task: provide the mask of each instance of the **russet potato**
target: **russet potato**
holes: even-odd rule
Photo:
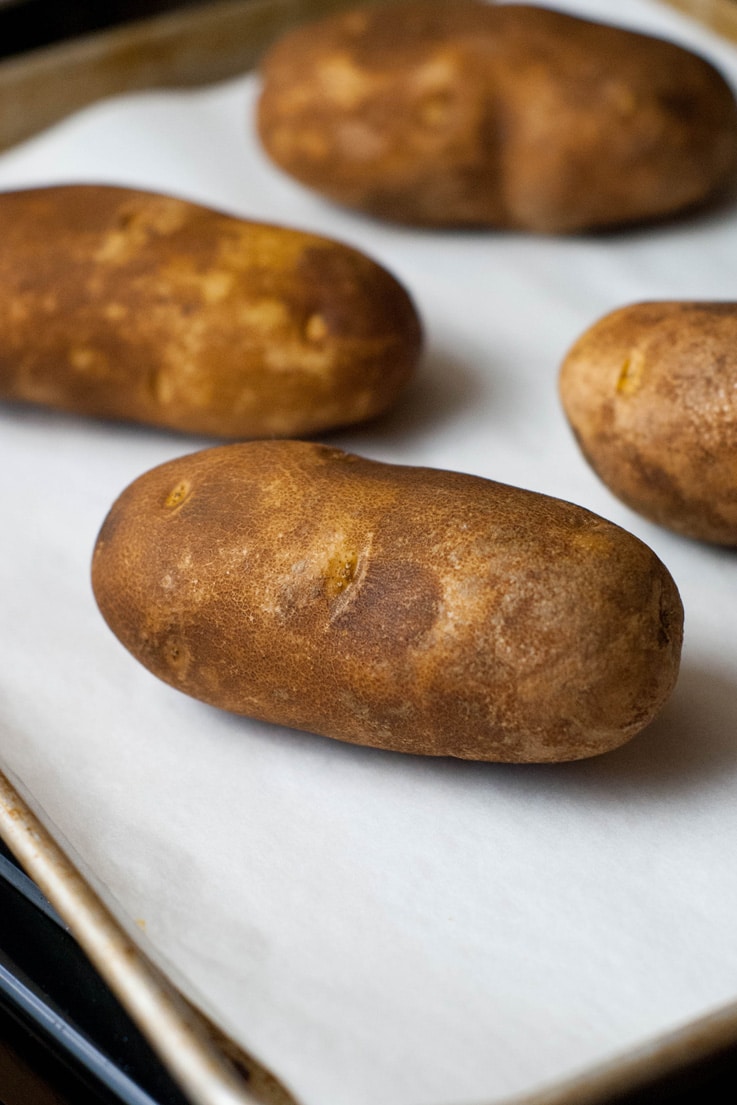
[[[524,4],[488,4],[471,0],[412,0],[406,3],[360,7],[290,31],[264,56],[257,124],[262,144],[274,163],[297,180],[334,201],[389,220],[427,226],[487,226],[560,234],[660,218],[704,201],[724,186],[737,169],[737,105],[731,88],[711,64],[689,50],[651,36]]]
[[[616,526],[576,505],[467,474],[378,463],[319,444],[292,441],[263,441],[221,446],[171,461],[140,476],[119,496],[102,526],[93,556],[92,579],[97,603],[113,634],[154,674],[185,693],[226,710],[353,743],[404,752],[494,761],[541,762],[583,758],[620,746],[645,726],[663,706],[677,678],[682,636],[682,607],[676,586],[663,564],[643,542]]]
[[[180,199],[112,186],[71,185],[0,194],[0,399],[31,402],[91,416],[133,421],[222,438],[307,435],[374,417],[391,407],[416,367],[421,348],[421,323],[408,293],[387,270],[357,250],[310,233],[243,220]]]
[[[585,457],[607,486],[632,509],[662,525],[692,538],[737,547],[737,302],[662,301],[631,304],[605,315],[580,336],[565,357],[560,374],[560,394],[565,412]]]

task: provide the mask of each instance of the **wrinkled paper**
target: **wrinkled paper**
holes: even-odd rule
[[[428,351],[419,376],[396,411],[373,425],[323,438],[376,459],[467,471],[573,500],[624,526],[650,544],[677,580],[687,613],[681,680],[661,716],[628,746],[598,759],[558,766],[516,766],[424,760],[356,747],[231,716],[190,699],[151,677],[114,639],[96,609],[88,579],[96,532],[117,494],[144,469],[212,442],[19,407],[0,405],[0,757],[147,948],[189,996],[281,1077],[304,1105],[435,1105],[496,1101],[558,1081],[712,1011],[737,998],[737,874],[737,554],[677,537],[630,512],[598,481],[577,450],[557,398],[557,367],[572,341],[607,310],[645,298],[737,299],[737,202],[650,228],[565,239],[499,232],[430,232],[387,226],[334,207],[276,171],[260,150],[251,124],[258,78],[249,75],[204,89],[127,95],[96,104],[0,157],[0,189],[64,182],[107,182],[169,192],[243,216],[315,230],[359,247],[393,271],[411,291],[424,320]],[[711,57],[737,86],[737,50],[665,6],[625,0],[615,7],[617,22],[667,35]],[[615,10],[602,0],[564,6],[606,20]]]

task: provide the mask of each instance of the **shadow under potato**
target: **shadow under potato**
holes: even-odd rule
[[[676,688],[662,711],[650,724],[627,743],[614,750],[586,759],[555,764],[489,764],[446,761],[462,783],[464,776],[493,772],[493,785],[520,789],[520,793],[538,789],[549,795],[552,789],[567,801],[579,799],[620,806],[624,802],[635,807],[674,798],[710,787],[720,779],[737,775],[737,680],[684,661]]]
[[[473,371],[466,362],[442,350],[430,350],[424,357],[420,367],[393,408],[367,423],[345,428],[324,436],[337,444],[344,433],[349,433],[356,448],[390,444],[396,439],[403,444],[411,441],[413,435],[421,435],[471,409],[480,398],[483,389],[481,375]]]
[[[608,793],[620,796],[623,788],[631,795],[639,793],[647,795],[692,791],[728,774],[737,773],[737,679],[684,662],[676,688],[663,710],[654,721],[628,744],[595,760],[581,763],[589,785],[593,784],[605,799]]]
[[[606,241],[627,237],[634,238],[651,236],[655,233],[663,232],[718,222],[729,216],[733,216],[737,205],[737,171],[725,184],[712,194],[680,209],[655,216],[572,232],[563,236],[572,240],[595,241],[599,240]]]
[[[300,435],[306,440],[325,441],[338,444],[344,435],[351,434],[351,439],[366,447],[390,443],[396,438],[407,441],[473,407],[480,397],[482,389],[482,378],[459,358],[441,350],[428,352],[393,408],[365,422],[338,426],[320,433]],[[22,400],[7,400],[0,403],[0,412],[31,429],[82,431],[137,438],[183,443],[182,452],[230,443],[235,439],[193,434],[154,424],[86,415],[38,405]]]
[[[556,790],[562,800],[620,804],[627,802],[634,806],[662,801],[712,785],[718,779],[737,774],[737,681],[688,663],[683,665],[676,689],[660,715],[634,738],[618,749],[587,759],[550,764],[513,764],[426,757],[366,747],[259,721],[249,734],[243,731],[252,723],[243,717],[214,708],[225,740],[245,738],[295,743],[295,753],[320,759],[338,757],[364,772],[371,772],[373,763],[381,773],[389,767],[416,780],[422,777],[478,794],[480,788],[516,790],[525,801],[534,790],[545,794],[548,801]],[[192,702],[203,718],[214,709],[208,705]]]

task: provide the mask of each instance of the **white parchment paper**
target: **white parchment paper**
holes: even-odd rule
[[[97,530],[117,493],[146,468],[211,442],[28,409],[0,408],[0,759],[20,780],[141,937],[187,992],[288,1083],[305,1105],[432,1105],[496,1101],[570,1075],[737,998],[737,554],[678,538],[629,512],[597,481],[574,445],[556,398],[557,365],[577,334],[615,306],[648,298],[737,298],[737,203],[650,229],[564,240],[505,233],[431,233],[384,226],[331,206],[278,173],[258,149],[251,122],[257,79],[248,76],[198,91],[139,94],[98,104],[0,157],[0,189],[70,181],[108,182],[167,191],[239,214],[316,230],[359,246],[392,270],[411,290],[426,325],[428,352],[421,373],[400,407],[379,424],[330,437],[333,443],[378,459],[464,470],[574,500],[625,526],[649,543],[676,577],[686,608],[686,638],[680,683],[661,717],[629,745],[600,759],[552,767],[484,765],[416,759],[358,748],[225,715],[160,684],[122,649],[96,611],[89,584],[89,562]],[[581,0],[559,6],[668,35],[708,55],[737,86],[737,51],[669,9],[643,0]]]

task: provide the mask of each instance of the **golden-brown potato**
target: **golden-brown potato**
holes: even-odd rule
[[[413,371],[420,353],[421,331],[417,313],[406,291],[385,269],[361,253],[336,242],[300,231],[241,220],[180,199],[110,186],[63,186],[0,194],[0,399],[29,401],[92,416],[129,420],[223,438],[306,435],[373,417],[391,406]]]
[[[607,486],[630,507],[657,523],[694,538],[731,546],[737,545],[737,302],[652,302],[626,306],[603,317],[580,337],[565,357],[560,374],[560,395],[567,416],[585,457]]]
[[[263,59],[258,129],[267,154],[286,172],[335,201],[387,219],[428,226],[496,226],[562,233],[661,217],[700,202],[722,187],[737,167],[737,107],[731,89],[710,63],[675,44],[542,8],[515,4],[491,5],[470,0],[412,0],[408,3],[353,10],[289,32]]]
[[[175,460],[146,473],[122,493],[102,526],[93,558],[93,587],[101,612],[122,643],[154,674],[192,696],[224,709],[359,744],[414,753],[500,761],[560,761],[589,756],[620,745],[645,726],[662,706],[677,677],[682,635],[682,607],[674,581],[653,552],[633,535],[579,507],[542,495],[454,472],[381,464],[317,444],[283,441],[226,445]]]

